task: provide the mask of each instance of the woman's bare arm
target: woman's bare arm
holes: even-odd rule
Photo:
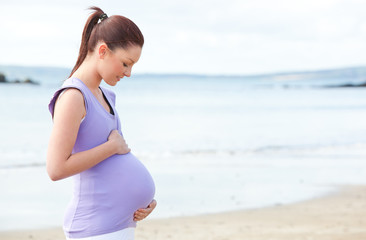
[[[54,122],[47,153],[47,170],[51,179],[55,181],[74,175],[92,167],[109,157],[115,154],[124,154],[130,151],[122,136],[118,132],[117,130],[112,131],[106,142],[92,149],[74,154],[71,154],[75,143],[82,118],[84,117],[86,113],[83,96],[79,90],[75,89],[68,89],[56,102],[53,118]]]

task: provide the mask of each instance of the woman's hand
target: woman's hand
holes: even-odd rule
[[[154,209],[156,207],[157,203],[155,199],[146,207],[148,208],[142,209],[138,209],[134,214],[134,221],[140,221],[147,217]]]
[[[131,150],[126,143],[124,138],[119,134],[118,130],[112,130],[108,138],[108,141],[110,141],[115,144],[114,145],[116,149],[116,154],[126,154],[130,152]]]

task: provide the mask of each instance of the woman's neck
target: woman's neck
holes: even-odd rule
[[[96,65],[92,58],[88,57],[87,57],[80,66],[74,73],[72,76],[73,77],[77,78],[84,82],[84,83],[92,92],[96,92],[100,91],[98,89],[102,79],[101,77],[96,70]]]

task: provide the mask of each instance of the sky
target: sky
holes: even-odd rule
[[[38,0],[0,0],[0,33],[0,64],[11,65],[73,67],[77,57],[83,28],[90,12],[87,8],[94,5],[100,7],[109,15],[122,15],[128,17],[138,25],[145,37],[145,43],[140,60],[134,67],[133,72],[140,73],[173,73],[243,75],[327,69],[366,65],[366,1],[362,0],[202,0],[136,0],[132,1]]]

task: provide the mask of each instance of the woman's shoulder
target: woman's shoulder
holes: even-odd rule
[[[72,103],[75,107],[82,104],[83,109],[87,108],[87,102],[85,98],[85,92],[82,85],[77,81],[73,79],[67,79],[59,89],[55,92],[50,101],[48,107],[51,114],[53,116],[56,103],[60,101]]]
[[[66,88],[73,87],[78,89],[82,92],[84,92],[87,88],[87,87],[84,82],[80,80],[77,78],[72,77],[67,79],[66,79],[62,85],[61,89],[62,88]]]

